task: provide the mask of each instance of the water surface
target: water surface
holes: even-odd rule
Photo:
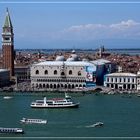
[[[79,108],[67,109],[34,109],[29,106],[31,102],[37,99],[41,99],[44,97],[41,95],[33,95],[27,96],[29,95],[20,94],[22,95],[13,96],[13,98],[8,100],[4,99],[2,95],[0,97],[0,127],[18,127],[22,128],[26,133],[22,135],[6,134],[0,134],[0,138],[5,137],[140,137],[140,122],[139,124],[140,116],[140,98],[135,95],[131,96],[133,98],[123,97],[120,95],[99,95],[89,94],[85,95],[79,94],[71,94],[73,99],[80,102]],[[34,124],[20,124],[19,122],[23,117],[30,118],[48,119],[48,125]],[[91,127],[87,127],[97,122],[100,121],[104,123],[104,126],[99,128]],[[61,97],[64,95],[55,93],[57,94],[50,95],[52,94],[48,94],[47,98],[56,97]]]

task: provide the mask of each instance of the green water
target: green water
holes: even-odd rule
[[[0,95],[0,127],[18,127],[23,128],[26,134],[0,134],[0,138],[5,137],[24,137],[28,139],[27,137],[140,137],[140,98],[134,95],[130,98],[124,98],[120,95],[99,95],[97,96],[93,94],[88,94],[83,96],[82,94],[71,94],[73,99],[80,102],[79,108],[71,109],[34,109],[29,106],[31,102],[37,99],[42,99],[42,95],[37,96],[35,95],[26,95],[20,94],[22,95],[13,96],[13,98],[8,100],[2,98],[4,97]],[[19,120],[24,117],[29,118],[34,118],[47,119],[49,123],[45,125],[37,124],[28,124],[24,125],[19,123]],[[101,120],[104,124],[104,126],[99,128],[97,127],[86,127],[93,124]],[[47,97],[49,98],[54,97],[62,97],[62,95],[54,94],[53,95],[49,94]]]

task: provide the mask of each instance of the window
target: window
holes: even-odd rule
[[[134,77],[132,80],[133,84],[134,82]]]
[[[81,71],[78,71],[78,76],[81,76]]]
[[[66,74],[63,72],[61,72],[61,76],[64,76]]]
[[[50,84],[50,88],[53,88],[53,86],[54,85]]]
[[[48,70],[45,70],[44,73],[46,76],[48,74]]]
[[[5,36],[4,40],[10,40],[10,38],[6,37]]]
[[[124,84],[123,87],[123,89],[126,89],[126,84]]]
[[[111,78],[111,82],[113,82],[113,78]]]
[[[56,88],[56,84],[54,84],[54,88]]]
[[[69,73],[69,75],[72,75],[72,70],[70,70]]]
[[[107,78],[107,82],[109,82],[109,78]]]
[[[135,89],[135,85],[133,83],[132,85],[132,89]]]
[[[121,82],[121,77],[120,79],[120,84]]]
[[[124,77],[124,79],[124,84],[126,81]]]
[[[39,70],[36,70],[35,74],[39,74]]]
[[[55,70],[54,73],[54,75],[57,75],[57,70]]]

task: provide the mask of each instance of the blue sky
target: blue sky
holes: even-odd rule
[[[6,3],[6,1],[0,4],[0,27],[3,25],[5,17],[6,7],[8,7],[10,12],[11,19],[13,24],[15,37],[15,48],[32,49],[37,49],[41,48],[45,49],[58,48],[58,49],[81,48],[95,49],[102,45],[103,45],[107,48],[140,48],[140,3],[80,3],[65,3],[49,3],[45,3],[46,1],[43,3]],[[36,0],[34,0],[34,2],[39,2]],[[81,2],[86,2],[83,0],[81,0]],[[0,30],[2,33],[2,27]],[[126,1],[130,2],[130,0]]]

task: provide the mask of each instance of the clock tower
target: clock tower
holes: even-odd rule
[[[10,17],[10,15],[8,10],[7,8],[5,20],[3,27],[2,38],[2,46],[3,62],[3,68],[6,69],[10,70],[10,77],[14,76],[14,39],[13,28],[12,23]]]

